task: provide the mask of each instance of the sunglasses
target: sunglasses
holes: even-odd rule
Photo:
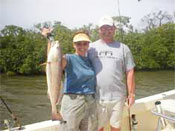
[[[84,42],[86,41],[82,42],[84,41],[80,42],[76,42],[75,45],[78,46],[88,46],[89,44],[89,42]]]

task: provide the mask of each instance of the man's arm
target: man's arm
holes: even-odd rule
[[[132,69],[128,71],[127,74],[127,81],[128,95],[128,101],[129,103],[128,102],[130,108],[134,103],[135,101],[135,82],[134,69]]]

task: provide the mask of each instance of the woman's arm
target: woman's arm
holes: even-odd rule
[[[63,54],[62,61],[62,70],[64,70],[67,64],[66,56],[64,55]]]

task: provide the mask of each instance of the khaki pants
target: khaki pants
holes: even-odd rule
[[[64,120],[68,122],[67,123],[61,125],[62,131],[97,131],[97,118],[96,103],[94,98],[93,95],[79,95],[69,94],[65,94],[63,97],[61,105],[61,113],[63,117]]]
[[[98,127],[99,129],[105,126],[110,122],[110,124],[112,127],[119,128],[121,127],[121,121],[124,107],[125,101],[125,99],[120,99],[122,100],[114,101],[100,101],[97,103],[98,115]]]

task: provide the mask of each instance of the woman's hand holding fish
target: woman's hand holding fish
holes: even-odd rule
[[[52,113],[52,118],[53,122],[55,120],[63,121],[63,119],[59,111],[56,113]]]
[[[41,30],[41,34],[45,37],[49,36],[47,35],[49,34],[54,30],[50,28],[42,28]]]

